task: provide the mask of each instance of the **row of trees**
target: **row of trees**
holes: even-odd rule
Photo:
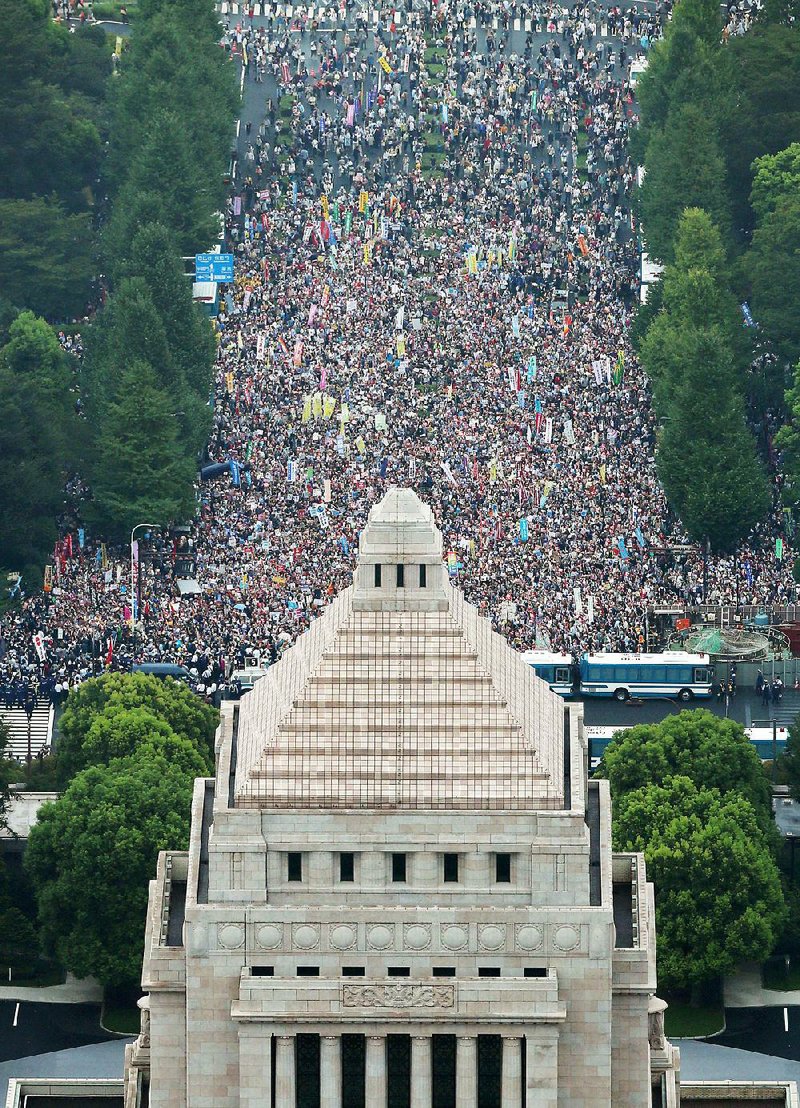
[[[93,521],[111,537],[123,537],[133,523],[143,519],[163,522],[192,513],[192,485],[197,455],[208,437],[215,342],[209,321],[194,302],[181,258],[209,248],[219,232],[219,210],[224,206],[225,174],[238,98],[232,65],[218,45],[219,27],[212,0],[143,0],[139,7],[135,31],[111,92],[111,142],[105,171],[111,210],[99,246],[111,291],[104,311],[89,334],[81,388],[90,426],[96,429],[91,471]]]
[[[30,836],[24,864],[35,890],[42,947],[76,976],[94,975],[106,986],[129,986],[136,983],[141,972],[148,883],[154,875],[158,852],[163,849],[187,849],[189,836],[191,800],[194,778],[214,774],[213,739],[218,714],[181,684],[144,675],[109,674],[86,682],[71,694],[61,720],[56,772],[64,791],[58,800],[44,807]]]
[[[772,817],[770,787],[756,753],[740,725],[701,709],[676,714],[659,724],[639,725],[617,734],[606,751],[598,774],[609,779],[613,800],[612,844],[617,851],[643,851],[655,889],[659,979],[667,990],[690,989],[697,999],[705,985],[734,970],[741,960],[761,961],[771,954],[782,935],[787,916],[780,873],[776,861],[778,842]]]
[[[765,408],[782,402],[785,363],[800,357],[800,327],[791,308],[800,280],[790,246],[796,203],[796,156],[785,145],[800,134],[800,31],[786,5],[767,3],[748,32],[725,43],[719,6],[712,0],[681,0],[637,88],[641,123],[631,141],[632,154],[646,169],[640,196],[640,210],[648,254],[667,267],[634,328],[643,364],[655,383],[655,408],[662,426],[657,458],[664,489],[692,537],[722,551],[731,550],[766,513],[770,502],[768,482],[745,414],[760,419]],[[756,343],[766,340],[777,355],[770,373],[753,371]],[[742,301],[748,301],[760,328],[743,327]]]
[[[71,34],[66,27],[52,23],[49,0],[0,0],[0,19],[4,28],[0,49],[0,102],[3,106],[0,151],[0,297],[54,321],[85,314],[96,272],[93,248],[92,215],[101,163],[102,144],[107,128],[106,90],[112,51],[105,34],[98,28],[82,28]]]
[[[91,485],[92,498],[83,504],[81,522],[109,539],[123,539],[134,522],[179,519],[192,514],[196,459],[208,436],[215,341],[211,324],[194,302],[181,258],[209,248],[218,232],[225,191],[224,177],[238,98],[232,65],[218,45],[219,29],[212,0],[142,0],[131,45],[112,70],[112,41],[97,27],[71,33],[50,21],[48,0],[0,0],[6,33],[0,43],[0,102],[5,120],[0,145],[5,172],[0,183],[0,396],[6,416],[0,429],[0,568],[22,571],[33,582],[53,546],[66,480],[76,472]],[[49,324],[85,313],[92,294],[98,300],[101,286],[107,301],[91,322],[80,322],[86,353],[81,368],[62,353]]]

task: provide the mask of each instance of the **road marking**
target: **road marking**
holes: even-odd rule
[[[784,1017],[784,1029],[788,1034],[788,1008],[784,1007],[783,1011]]]
[[[240,94],[242,93],[244,85],[245,77],[245,68],[243,64],[242,64],[240,84]]]
[[[16,1004],[14,1016],[12,1026],[15,1027],[18,1025],[18,1019],[20,1007],[20,1002],[17,1002]]]

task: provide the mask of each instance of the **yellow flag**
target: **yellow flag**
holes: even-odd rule
[[[340,410],[340,421],[343,425],[350,421],[349,406],[346,402],[342,402]]]
[[[329,220],[329,206],[327,197],[324,193],[321,197],[321,209],[324,220]]]
[[[355,441],[355,444],[359,452],[359,453],[363,455],[366,449],[366,444],[362,436],[359,435]]]
[[[369,265],[371,262],[371,247],[369,242],[365,242],[364,246],[363,259],[365,265]]]
[[[368,203],[369,199],[368,192],[362,189],[359,194],[359,212],[363,214],[366,210]]]
[[[397,336],[397,356],[402,357],[406,354],[406,349],[405,338],[402,336]]]
[[[331,418],[335,411],[337,400],[333,397],[325,394],[323,401],[323,412],[324,418],[328,419]]]
[[[489,464],[489,477],[490,483],[494,483],[497,478],[497,465],[496,460],[493,459]]]
[[[606,464],[601,464],[599,472],[600,482],[604,487],[606,483]]]
[[[233,373],[229,371],[226,374],[225,378],[226,386],[226,390],[228,393],[232,393],[234,385],[234,380]]]
[[[390,74],[392,71],[391,67],[385,56],[380,56],[378,61],[385,74]]]
[[[302,423],[305,424],[310,420],[312,412],[312,397],[309,395],[304,398],[302,414]]]
[[[312,412],[315,418],[319,418],[321,416],[323,407],[322,394],[318,391],[314,393],[312,400]]]

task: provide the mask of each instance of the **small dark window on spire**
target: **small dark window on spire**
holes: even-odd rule
[[[374,587],[379,588],[381,587],[382,568],[381,564],[374,564]]]
[[[419,565],[419,588],[425,588],[427,584],[427,567],[424,563]]]
[[[396,584],[397,588],[404,588],[404,565],[399,563],[396,567]]]

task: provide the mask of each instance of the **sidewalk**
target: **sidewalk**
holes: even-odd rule
[[[78,979],[67,973],[67,978],[64,984],[44,987],[15,986],[13,982],[9,985],[0,986],[0,1000],[23,1001],[39,1003],[76,1004],[94,1003],[101,1004],[103,999],[103,988],[92,978]]]
[[[796,1005],[800,1006],[800,990],[782,991],[765,989],[762,984],[760,964],[746,963],[741,966],[737,973],[725,978],[723,993],[725,1008],[768,1007],[790,1007]]]

